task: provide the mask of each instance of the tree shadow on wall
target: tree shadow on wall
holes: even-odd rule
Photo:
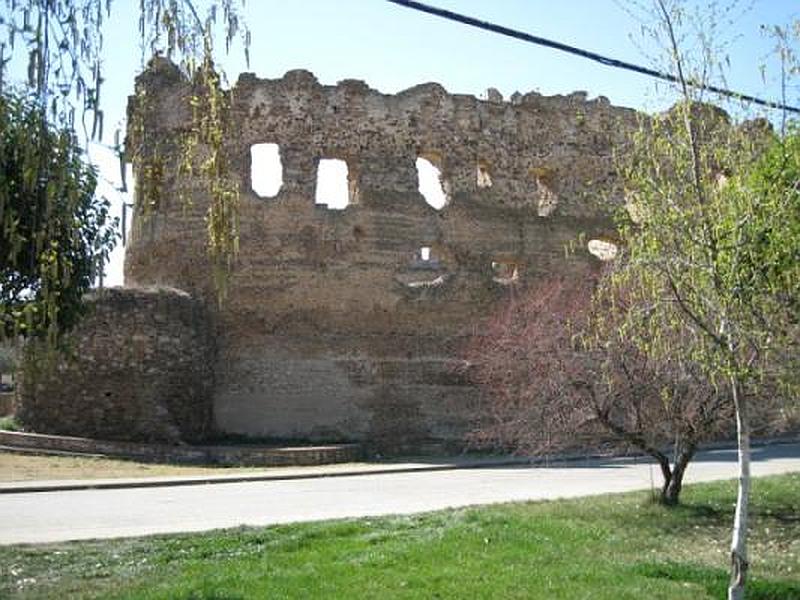
[[[729,575],[725,570],[684,563],[665,562],[661,563],[642,563],[632,568],[633,572],[641,576],[658,579],[666,579],[670,581],[697,584],[703,587],[710,596],[718,598],[726,597]],[[747,600],[800,600],[800,582],[781,579],[765,579],[752,576],[747,583]]]

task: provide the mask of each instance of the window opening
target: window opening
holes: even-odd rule
[[[492,182],[488,163],[480,160],[477,164],[477,184],[478,188],[488,188],[492,187]]]
[[[446,280],[446,275],[440,275],[435,278],[428,280],[420,280],[410,281],[405,285],[409,288],[414,289],[435,288],[440,286],[444,284]]]
[[[587,245],[588,251],[597,258],[603,261],[609,261],[615,258],[618,252],[618,247],[613,243],[608,241],[597,239],[591,239]]]
[[[279,192],[283,184],[283,169],[278,145],[273,143],[252,144],[250,151],[251,157],[251,188],[260,198],[274,198]]]
[[[325,205],[329,209],[335,209],[340,210],[346,208],[350,201],[348,177],[348,167],[346,161],[339,159],[320,159],[318,166],[315,199],[316,205]]]
[[[503,285],[509,285],[519,280],[519,266],[517,263],[508,261],[493,261],[491,265],[493,276],[493,281]]]
[[[430,160],[419,156],[416,160],[416,165],[418,177],[418,188],[428,204],[437,210],[441,209],[447,204],[448,200],[446,192],[442,181],[440,169],[433,164]]]

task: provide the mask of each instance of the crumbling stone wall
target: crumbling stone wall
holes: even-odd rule
[[[67,337],[64,352],[52,356],[47,348],[27,347],[20,375],[16,416],[25,427],[36,432],[91,437],[104,440],[154,441],[171,443],[201,441],[213,430],[212,405],[214,348],[209,317],[201,304],[182,291],[168,289],[127,289],[113,288],[89,296],[87,317]]]
[[[225,142],[241,192],[241,252],[232,274],[227,299],[216,315],[219,325],[214,401],[216,424],[224,431],[260,436],[365,441],[377,449],[421,451],[429,444],[458,443],[468,426],[476,392],[454,369],[464,337],[476,330],[494,302],[519,286],[535,286],[542,276],[556,272],[580,276],[595,259],[586,251],[586,240],[614,234],[608,210],[622,202],[613,167],[612,150],[634,124],[635,112],[578,93],[567,96],[518,95],[506,102],[493,92],[487,101],[447,92],[438,84],[425,84],[388,96],[352,79],[324,87],[307,71],[293,71],[274,81],[243,74],[231,92]],[[137,204],[132,241],[127,250],[125,272],[129,285],[171,284],[208,299],[215,297],[205,250],[207,196],[200,181],[179,174],[180,140],[190,126],[191,85],[169,62],[159,59],[137,80],[137,93],[129,105],[128,146],[139,148],[141,158],[163,165],[162,192],[157,208],[145,211]],[[284,183],[275,198],[261,198],[251,190],[250,147],[261,142],[279,144]],[[348,167],[350,204],[342,211],[314,204],[317,165],[322,158],[344,159]],[[419,193],[415,159],[424,156],[440,168],[449,203],[439,211],[429,206]],[[181,189],[190,195],[192,204],[179,201]],[[421,248],[431,249],[426,261]]]

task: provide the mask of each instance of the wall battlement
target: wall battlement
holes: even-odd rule
[[[383,450],[419,449],[425,442],[457,443],[470,425],[470,405],[477,392],[454,369],[464,337],[475,331],[495,302],[509,294],[509,286],[534,286],[541,277],[554,272],[582,276],[596,260],[583,248],[568,256],[564,249],[578,241],[611,235],[610,210],[622,202],[611,154],[637,120],[635,112],[578,93],[567,96],[514,95],[508,103],[491,91],[486,100],[449,93],[437,84],[425,84],[388,96],[355,79],[324,87],[308,71],[290,71],[280,79],[264,80],[245,73],[229,93],[230,108],[225,125],[225,148],[241,192],[240,254],[231,277],[228,299],[214,316],[217,333],[214,402],[217,425],[224,431],[271,437],[366,441]],[[132,240],[126,254],[126,284],[174,286],[206,298],[213,293],[205,249],[207,196],[199,181],[178,174],[180,140],[190,125],[191,85],[174,66],[160,58],[137,79],[137,94],[129,104],[128,145],[138,145],[145,160],[157,158],[163,166],[159,206],[145,214],[137,204]],[[284,182],[275,197],[260,197],[251,186],[251,147],[257,144],[277,144]],[[318,166],[326,158],[346,161],[348,206],[340,211],[315,203]],[[438,210],[428,204],[418,189],[417,158],[425,158],[440,170],[447,203]],[[193,199],[189,207],[177,199],[183,191]]]

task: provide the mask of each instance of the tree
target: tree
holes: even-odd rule
[[[555,451],[581,450],[606,444],[638,450],[655,458],[664,477],[659,497],[666,505],[678,504],[684,474],[699,444],[726,428],[730,414],[728,398],[707,383],[693,363],[672,359],[656,360],[643,353],[620,332],[599,341],[593,329],[597,312],[607,313],[613,306],[607,298],[595,305],[591,299],[597,278],[590,276],[580,279],[549,278],[506,302],[487,322],[484,331],[472,339],[465,352],[469,376],[484,390],[479,423],[470,439],[476,445],[539,454]],[[625,302],[620,296],[613,304]]]
[[[86,140],[103,135],[101,50],[103,46],[103,26],[112,6],[111,0],[3,0],[5,11],[0,21],[8,40],[0,42],[0,94],[2,98],[3,142],[0,183],[16,185],[0,193],[0,262],[0,288],[0,333],[12,331],[25,334],[46,332],[52,340],[73,324],[80,313],[81,293],[87,289],[113,244],[105,201],[92,199],[96,179],[78,145],[76,130],[82,128]],[[195,125],[183,141],[189,165],[196,153],[204,155],[198,174],[210,190],[209,227],[209,252],[217,272],[227,269],[238,247],[238,189],[231,185],[219,135],[224,107],[220,78],[214,67],[214,45],[219,21],[226,48],[241,34],[247,55],[250,34],[240,19],[235,0],[208,0],[204,17],[200,17],[200,3],[192,0],[143,0],[140,4],[139,34],[143,52],[162,53],[178,61],[185,72],[197,81],[203,100],[193,99]],[[9,66],[19,53],[26,54],[28,67],[22,100],[11,88]],[[126,151],[136,161],[137,148]],[[217,273],[216,281],[226,281]]]
[[[0,97],[0,222],[3,234],[0,238],[0,337],[35,334],[55,337],[58,331],[70,328],[83,312],[82,295],[92,286],[98,271],[116,242],[115,221],[109,218],[108,201],[95,197],[96,176],[93,168],[83,162],[83,154],[70,130],[56,130],[46,122],[36,104],[21,98],[6,95]]]
[[[739,485],[732,537],[730,598],[743,598],[748,566],[746,545],[750,480],[750,440],[752,403],[761,397],[769,378],[780,373],[786,345],[796,343],[798,315],[800,226],[796,131],[785,138],[776,137],[760,123],[733,126],[722,111],[701,104],[689,82],[706,80],[713,70],[705,59],[693,70],[676,31],[685,15],[677,3],[657,0],[660,18],[653,32],[667,44],[672,71],[679,81],[682,101],[669,113],[642,124],[621,167],[633,218],[621,224],[622,264],[603,291],[612,294],[623,289],[631,300],[620,314],[622,328],[641,352],[652,358],[678,357],[698,365],[709,384],[727,388],[735,411],[739,452]],[[706,58],[714,54],[701,38],[701,55]]]

